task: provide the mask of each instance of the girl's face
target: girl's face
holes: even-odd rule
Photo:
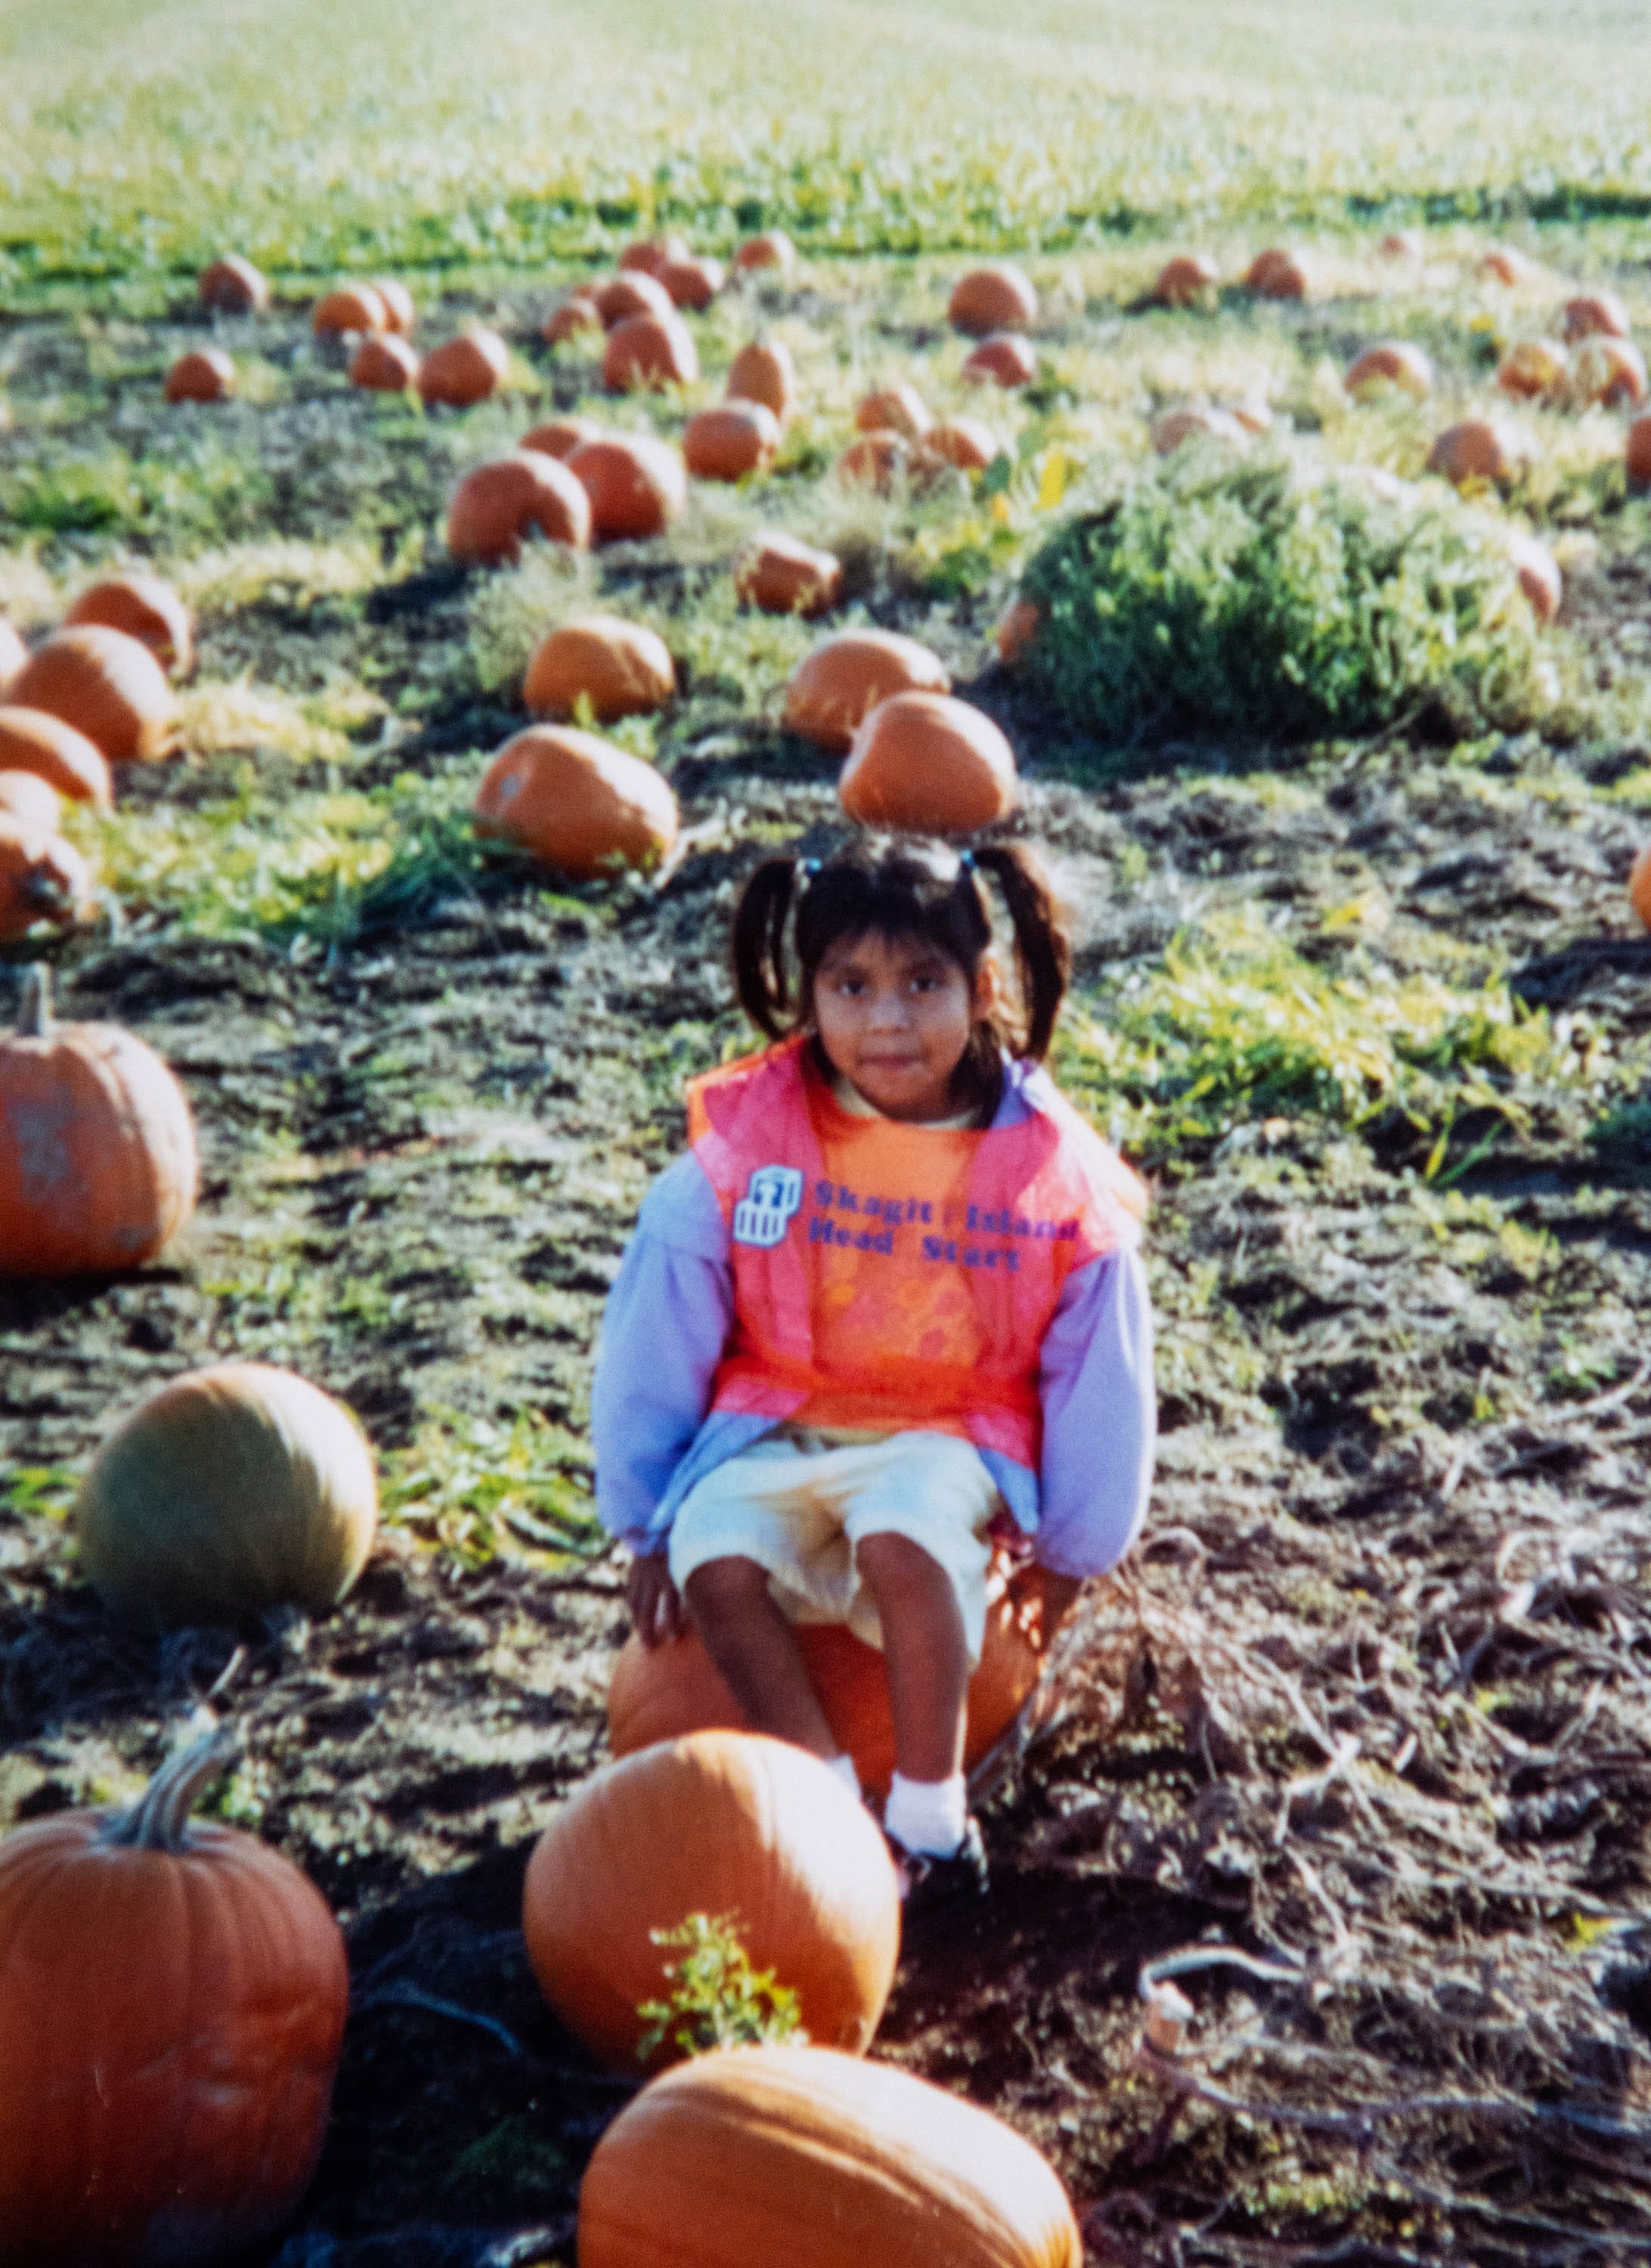
[[[920,1123],[956,1115],[951,1083],[977,1021],[990,1013],[996,999],[996,971],[988,958],[973,981],[955,961],[920,938],[870,933],[837,940],[822,958],[812,990],[812,1020],[827,1059],[875,1108],[894,1119]]]

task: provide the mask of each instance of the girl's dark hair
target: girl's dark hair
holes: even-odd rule
[[[1001,1079],[1001,1050],[1037,1062],[1045,1057],[1070,975],[1070,941],[1042,865],[1033,852],[1017,843],[988,844],[965,852],[925,838],[859,837],[825,863],[775,858],[757,867],[745,887],[733,921],[732,960],[739,998],[749,1018],[771,1040],[787,1036],[806,1021],[819,965],[840,939],[872,934],[919,939],[947,955],[973,982],[992,941],[991,917],[982,877],[995,880],[1012,923],[1024,1019],[1018,1028],[1000,1012],[977,1024],[957,1073],[957,1092],[970,1103],[995,1100]]]

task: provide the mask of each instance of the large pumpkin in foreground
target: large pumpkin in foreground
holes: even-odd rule
[[[198,1165],[192,1116],[184,1094],[162,1059],[135,1035],[110,1023],[54,1023],[44,968],[29,972],[18,1030],[0,1042],[0,1278],[115,1272],[139,1266],[156,1257],[188,1219],[197,1197]]]
[[[570,726],[534,726],[515,735],[497,752],[477,792],[472,814],[478,832],[505,838],[555,869],[578,879],[591,880],[620,868],[652,869],[674,848],[678,828],[678,806],[668,783],[652,764],[595,734]]]
[[[825,640],[797,666],[787,687],[784,720],[789,729],[828,749],[846,752],[863,718],[881,702],[897,693],[914,690],[947,692],[950,681],[940,658],[918,642],[898,633],[876,630],[846,630]]]
[[[870,2043],[893,1979],[900,1937],[898,1887],[885,1839],[873,1817],[824,1763],[789,1743],[743,1733],[705,1732],[639,1752],[601,1771],[581,1785],[551,1820],[529,1859],[522,1918],[530,1962],[547,2000],[587,2048],[612,2068],[635,2070],[643,2027],[638,2003],[667,1997],[666,1966],[679,1956],[652,1934],[677,1928],[689,1915],[730,1916],[752,1964],[798,1994],[802,2024],[813,2039],[860,2054]],[[669,2038],[655,2051],[654,2062],[672,2061],[680,2051]]]
[[[633,1632],[615,1661],[608,1699],[608,1743],[617,1756],[701,1729],[747,1730],[745,1715],[697,1637],[691,1634],[649,1650]],[[982,1657],[969,1686],[964,1763],[971,1774],[988,1761],[1039,1685],[1048,1638],[1042,1594],[1034,1578],[1013,1579],[1000,1557],[988,1572],[986,1622]],[[887,1793],[895,1764],[894,1733],[882,1655],[841,1624],[798,1624],[796,1633],[810,1676],[835,1737],[853,1760],[863,1787],[880,1797]]]
[[[606,2130],[580,2187],[578,2242],[579,2268],[1081,2268],[1082,2246],[1071,2206],[1056,2173],[1033,2146],[979,2106],[897,2068],[808,2046],[750,2046],[704,2056],[655,2080]]]
[[[188,1822],[189,1800],[223,1766],[215,1740],[165,1766],[138,1803],[125,1811],[71,1810],[22,1826],[0,1847],[0,2264],[14,2268],[166,2268],[218,2261],[271,2237],[299,2203],[319,2158],[344,2029],[349,1979],[342,1933],[318,1890],[287,1859],[251,1836],[218,1823]]]
[[[33,652],[7,692],[10,705],[42,711],[57,717],[91,741],[109,763],[151,760],[167,755],[173,746],[177,715],[175,698],[158,660],[145,644],[122,631],[93,622],[59,630]]]
[[[104,1442],[79,1491],[75,1515],[82,1568],[104,1600],[140,1620],[166,1626],[195,1624],[232,1625],[284,1605],[322,1615],[342,1601],[365,1564],[377,1528],[377,1490],[372,1452],[357,1423],[341,1403],[291,1372],[261,1364],[231,1362],[182,1374],[140,1401]]]

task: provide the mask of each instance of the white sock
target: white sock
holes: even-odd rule
[[[934,1857],[951,1857],[962,1845],[967,1823],[967,1784],[962,1772],[937,1782],[912,1780],[896,1771],[883,1815],[887,1832],[908,1852]]]
[[[861,1799],[862,1788],[852,1756],[844,1751],[829,1759],[823,1759],[829,1770],[840,1778],[857,1800]]]

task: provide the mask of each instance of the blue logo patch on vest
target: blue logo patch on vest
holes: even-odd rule
[[[732,1233],[734,1241],[763,1248],[773,1248],[783,1241],[789,1222],[800,1208],[804,1179],[800,1170],[772,1164],[755,1170],[750,1176],[746,1197],[734,1206]]]

